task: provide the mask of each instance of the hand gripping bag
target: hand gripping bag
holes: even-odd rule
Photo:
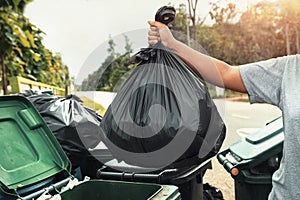
[[[161,168],[177,163],[186,164],[191,162],[196,163],[200,163],[215,155],[219,151],[225,136],[226,128],[203,82],[189,68],[181,59],[160,43],[142,50],[135,56],[141,60],[139,63],[119,90],[104,116],[101,125],[103,140],[115,158],[132,165],[151,168]]]

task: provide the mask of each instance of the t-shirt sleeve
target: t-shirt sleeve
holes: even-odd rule
[[[280,107],[281,101],[282,82],[285,66],[287,62],[287,57],[283,57],[279,58],[243,65],[240,66],[240,73],[244,84],[247,90],[249,95],[250,103],[269,103]]]

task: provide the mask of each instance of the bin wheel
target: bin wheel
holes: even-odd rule
[[[206,184],[203,184],[203,200],[224,200],[222,192],[217,188],[213,186],[208,183],[204,183]]]

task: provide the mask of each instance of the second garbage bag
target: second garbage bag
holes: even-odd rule
[[[100,141],[100,128],[101,116],[97,114],[94,110],[88,108],[81,105],[81,99],[73,95],[66,97],[58,97],[50,95],[42,94],[44,95],[38,95],[26,96],[33,104],[39,112],[45,121],[47,125],[53,133],[67,155],[71,162],[74,169],[83,164],[85,158],[88,153],[88,148],[94,148]]]
[[[104,116],[101,125],[102,130],[105,136],[104,141],[114,156],[120,161],[124,161],[129,164],[144,167],[161,168],[187,159],[199,163],[213,156],[219,151],[225,136],[225,126],[204,84],[189,68],[185,63],[168,49],[160,43],[142,50],[135,56],[141,61],[120,89]]]

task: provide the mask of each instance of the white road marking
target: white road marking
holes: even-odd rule
[[[250,117],[242,115],[236,114],[232,114],[232,117],[244,119],[250,119]]]

